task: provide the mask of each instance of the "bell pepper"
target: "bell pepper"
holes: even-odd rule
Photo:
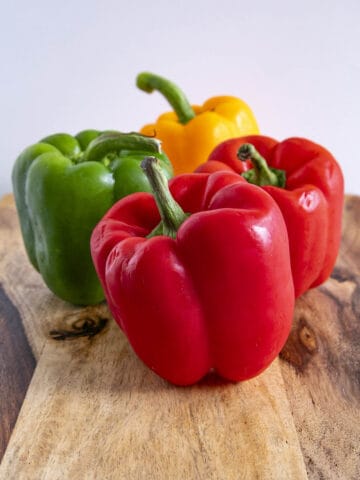
[[[118,132],[110,132],[102,134],[94,130],[87,130],[80,133],[74,137],[65,133],[52,135],[25,149],[15,162],[12,174],[13,190],[23,238],[26,250],[31,263],[40,273],[49,289],[62,299],[74,304],[85,305],[98,303],[104,299],[104,294],[92,263],[89,243],[92,230],[107,210],[120,198],[132,192],[151,189],[149,183],[140,166],[141,161],[145,155],[152,154],[159,158],[168,179],[172,173],[172,167],[166,156],[161,153],[160,142],[137,134],[122,134]]]
[[[146,135],[154,135],[162,141],[164,150],[171,160],[176,174],[193,172],[196,167],[205,161],[215,146],[226,139],[243,135],[257,134],[259,130],[254,115],[248,105],[238,98],[231,96],[218,96],[210,98],[201,106],[191,106],[183,92],[173,83],[159,76],[145,72],[138,75],[137,80],[137,86],[146,92],[150,93],[157,90],[163,94],[174,110],[159,116],[155,123],[146,125],[139,130]]]
[[[280,208],[287,226],[289,239],[291,262],[296,298],[312,287],[320,285],[330,276],[336,260],[341,240],[341,224],[344,196],[344,183],[341,168],[330,152],[323,147],[307,139],[301,138],[290,138],[280,142],[265,136],[250,136],[228,140],[217,146],[210,155],[206,163],[198,167],[197,172],[210,172],[225,170],[236,172],[244,177],[250,182],[261,186],[277,203]]]
[[[109,307],[115,319],[128,338],[135,352],[146,365],[163,378],[175,384],[184,385],[195,383],[212,370],[226,379],[233,381],[245,380],[259,374],[272,362],[282,348],[289,333],[293,315],[294,295],[286,229],[280,210],[270,196],[260,188],[249,184],[236,174],[224,172],[200,175],[194,174],[181,175],[170,181],[170,189],[154,157],[147,157],[142,164],[153,187],[154,196],[148,193],[135,193],[117,202],[105,215],[94,230],[91,239],[91,250],[95,266],[104,288]]]

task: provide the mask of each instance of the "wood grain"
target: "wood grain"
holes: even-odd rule
[[[360,479],[359,423],[360,413],[359,397],[360,237],[360,199],[348,196],[344,213],[344,233],[340,256],[332,279],[321,287],[307,293],[297,303],[293,330],[280,361],[276,360],[266,372],[253,380],[239,384],[224,383],[211,376],[192,388],[176,388],[160,379],[143,365],[132,352],[126,339],[111,318],[105,304],[96,308],[76,309],[51,295],[25,259],[12,199],[0,208],[7,229],[0,242],[0,280],[7,296],[20,313],[26,333],[38,363],[9,444],[0,467],[0,479],[166,479],[170,478],[209,479]],[[88,338],[70,334],[70,339],[57,341],[49,336],[50,330],[76,332],[87,326],[90,317],[101,332]]]
[[[112,321],[108,331],[91,340],[63,343],[47,342],[37,368],[0,470],[0,478],[18,478],[21,473],[26,478],[64,479],[103,478],[115,479],[180,478],[228,479],[243,478],[306,478],[305,469],[277,362],[265,375],[243,385],[215,384],[210,380],[192,388],[175,388],[161,380],[139,362],[130,350],[124,337]]]
[[[360,197],[348,196],[346,202],[344,211],[342,243],[339,257],[331,278],[323,285],[306,293],[297,302],[292,333],[282,353],[282,372],[310,479],[351,479],[356,480],[360,478]]]

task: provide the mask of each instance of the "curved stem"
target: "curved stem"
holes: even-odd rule
[[[156,157],[145,157],[141,164],[141,166],[147,177],[151,186],[153,193],[162,221],[162,234],[175,239],[178,230],[180,226],[188,217],[172,196],[168,186],[168,181],[163,172]]]
[[[167,100],[177,115],[180,123],[185,124],[195,117],[195,113],[185,95],[177,85],[162,77],[148,72],[143,72],[138,75],[136,79],[136,84],[138,88],[148,93],[152,93],[155,90],[159,91]]]
[[[116,153],[124,150],[149,152],[149,154],[154,153],[161,153],[161,141],[153,137],[146,136],[133,132],[128,133],[112,132],[107,133],[103,133],[92,141],[90,143],[84,153],[82,161],[100,161],[110,153]]]
[[[251,160],[253,168],[241,174],[250,183],[261,186],[270,185],[280,187],[284,187],[286,182],[286,175],[284,170],[277,169],[269,167],[266,160],[260,154],[252,144],[245,143],[239,148],[237,156],[242,161]]]

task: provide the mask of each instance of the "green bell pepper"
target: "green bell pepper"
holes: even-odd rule
[[[172,166],[165,154],[161,152],[160,140],[135,133],[105,132],[101,133],[95,130],[86,130],[74,136],[62,133],[52,135],[25,149],[16,160],[12,173],[13,190],[23,238],[26,250],[31,263],[40,273],[49,289],[61,299],[77,305],[88,305],[100,303],[105,298],[92,262],[89,243],[92,230],[107,211],[117,200],[133,192],[140,191],[151,191],[150,185],[139,164],[145,156],[154,155],[159,159],[164,172],[168,179],[172,177]]]

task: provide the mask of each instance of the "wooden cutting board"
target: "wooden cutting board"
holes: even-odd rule
[[[21,318],[24,329],[36,361],[36,367],[0,467],[0,480],[45,479],[183,479],[360,479],[360,197],[350,196],[346,198],[341,252],[332,277],[326,284],[305,294],[297,303],[292,333],[281,355],[265,373],[250,381],[233,385],[210,377],[195,386],[183,388],[175,387],[160,379],[139,361],[110,315],[105,304],[92,308],[75,308],[54,297],[44,285],[40,276],[33,270],[25,256],[12,196],[3,199],[0,208],[0,283],[6,300]]]

